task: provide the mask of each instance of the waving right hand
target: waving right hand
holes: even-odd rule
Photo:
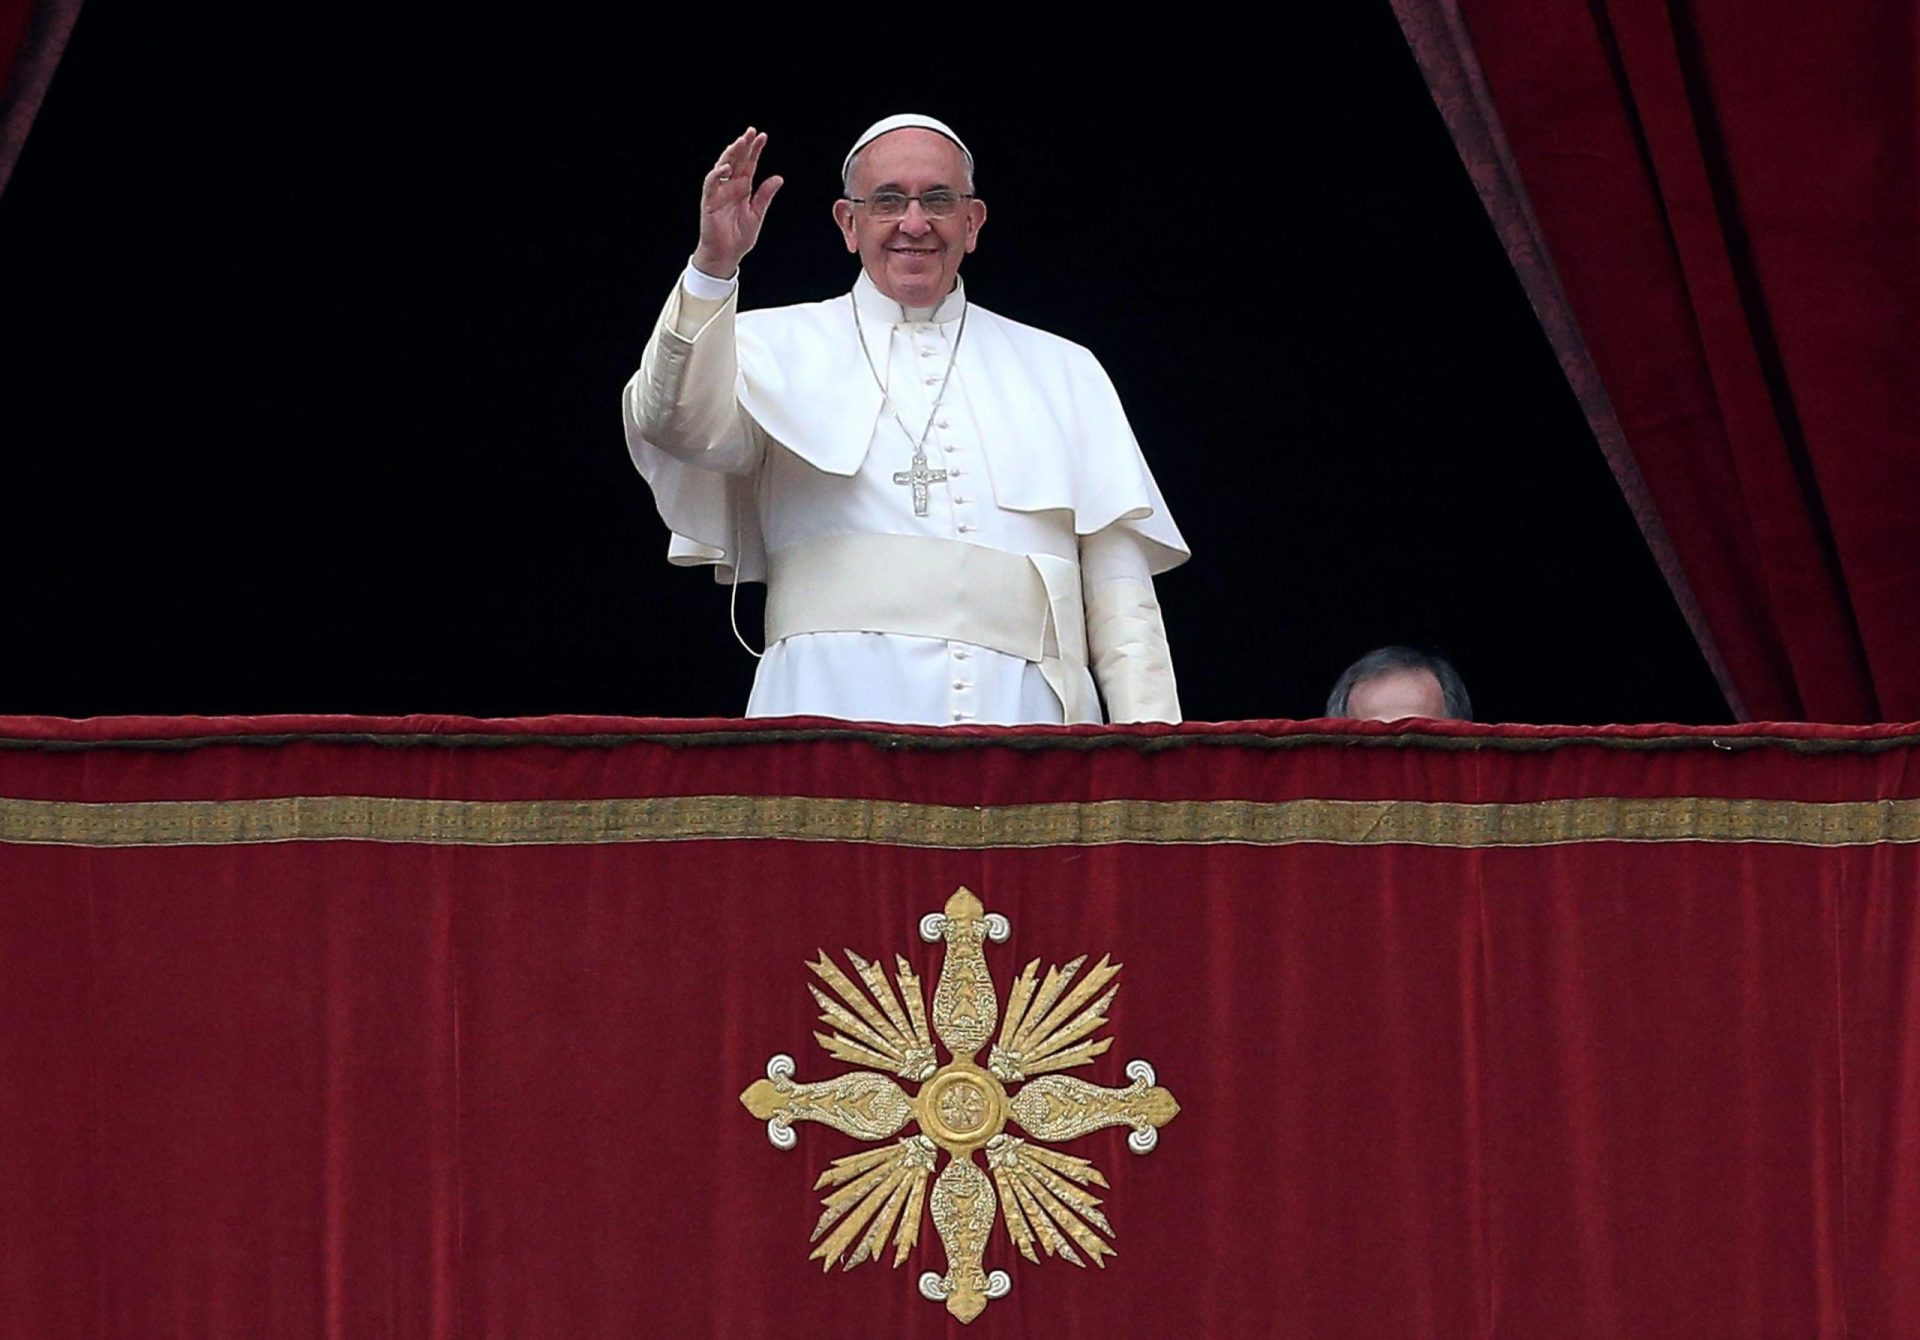
[[[740,261],[757,242],[767,208],[785,179],[777,175],[766,178],[756,191],[752,182],[767,136],[750,127],[726,148],[702,182],[700,241],[692,259],[696,269],[716,278],[729,278],[737,271]]]

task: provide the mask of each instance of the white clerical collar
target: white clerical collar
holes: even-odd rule
[[[954,288],[937,306],[928,308],[907,307],[881,293],[863,268],[853,287],[853,300],[858,304],[862,318],[877,326],[890,326],[905,323],[944,323],[958,319],[965,307],[964,281],[956,275]]]

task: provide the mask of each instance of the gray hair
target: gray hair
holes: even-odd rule
[[[1330,718],[1351,718],[1350,698],[1352,691],[1363,682],[1387,673],[1424,671],[1433,675],[1442,691],[1447,720],[1473,721],[1472,705],[1463,681],[1452,665],[1443,657],[1408,647],[1395,645],[1376,649],[1363,656],[1344,671],[1334,685],[1327,702],[1325,715]]]
[[[843,173],[842,194],[849,197],[853,196],[853,182],[865,151],[864,147],[848,159]],[[963,149],[961,154],[965,176],[965,193],[970,195],[975,192],[974,165],[970,154]]]

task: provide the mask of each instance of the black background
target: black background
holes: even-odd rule
[[[1318,6],[1284,21],[1279,41],[1224,30],[1182,39],[1113,25],[1072,37],[936,14],[831,11],[812,29],[773,30],[729,13],[696,30],[554,15],[499,23],[331,19],[288,12],[224,18],[90,0],[0,208],[0,418],[10,485],[4,538],[12,648],[0,680],[0,712],[51,714],[329,712],[738,714],[753,668],[728,631],[723,588],[664,562],[666,535],[621,443],[617,396],[694,237],[698,178],[746,122],[770,131],[765,166],[789,177],[743,280],[749,307],[831,296],[855,274],[828,217],[847,143],[879,115],[918,109],[950,120],[974,149],[991,217],[965,273],[976,301],[1092,346],[1114,379],[1196,559],[1159,583],[1189,718],[1312,717],[1345,662],[1388,640],[1437,646],[1461,666],[1483,720],[1725,722],[1728,714],[1534,321],[1385,4]]]

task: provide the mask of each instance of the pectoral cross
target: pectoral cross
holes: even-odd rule
[[[911,486],[914,515],[924,517],[929,514],[929,484],[947,481],[947,471],[943,469],[930,469],[928,459],[923,448],[917,448],[913,457],[911,470],[894,472],[892,478],[894,485]]]

